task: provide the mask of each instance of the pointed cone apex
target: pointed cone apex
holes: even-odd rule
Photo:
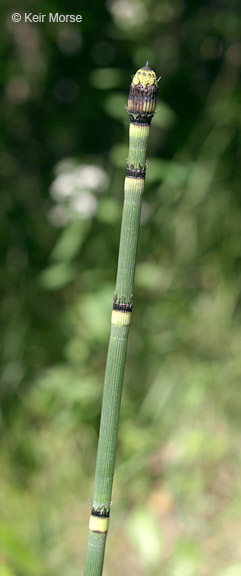
[[[132,80],[128,102],[128,112],[132,114],[138,114],[153,115],[155,111],[156,101],[157,97],[158,85],[157,77],[155,73],[150,67],[147,60],[145,67],[138,69]]]
[[[148,61],[147,59],[146,64],[143,68],[142,66],[142,70],[152,71],[151,70],[151,68]]]

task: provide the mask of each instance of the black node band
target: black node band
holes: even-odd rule
[[[154,115],[153,113],[145,114],[135,114],[134,112],[132,113],[129,111],[128,111],[131,124],[138,125],[149,126],[151,123],[152,119]]]
[[[132,312],[133,304],[132,302],[125,303],[120,299],[118,299],[117,295],[114,296],[113,305],[113,310],[124,312]]]
[[[141,167],[138,169],[131,166],[127,166],[126,172],[126,176],[130,178],[145,179],[146,169],[146,167]]]
[[[104,510],[98,509],[96,509],[92,508],[91,513],[92,516],[100,517],[104,518],[108,518],[110,514],[110,511],[108,510],[102,509]]]

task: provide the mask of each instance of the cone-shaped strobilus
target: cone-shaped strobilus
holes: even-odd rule
[[[156,73],[147,65],[137,71],[132,80],[129,96],[127,109],[130,119],[129,144],[129,151],[124,189],[124,200],[119,251],[116,285],[111,320],[111,329],[107,359],[104,386],[95,477],[94,493],[89,525],[89,537],[84,572],[84,576],[102,576],[106,537],[108,529],[112,489],[116,452],[119,417],[128,335],[131,318],[133,295],[133,287],[137,245],[146,168],[146,151],[151,121],[154,115],[157,97],[158,83]]]

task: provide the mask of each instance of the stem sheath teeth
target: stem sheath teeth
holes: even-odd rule
[[[120,298],[119,299],[117,294],[114,295],[113,304],[113,310],[125,312],[131,312],[132,310],[133,304],[131,300],[128,302],[126,302],[126,300],[124,297]]]
[[[92,506],[91,514],[92,516],[108,518],[110,513],[109,509],[106,509],[104,505],[102,506],[101,506],[96,509],[93,507]]]
[[[129,166],[127,166],[126,172],[126,176],[129,178],[145,179],[146,169],[146,167],[143,167],[139,166],[139,168],[134,168],[133,164]]]

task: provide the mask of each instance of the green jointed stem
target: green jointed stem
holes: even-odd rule
[[[84,576],[101,576],[103,567],[105,547],[109,518],[115,461],[120,408],[129,328],[132,308],[133,287],[137,245],[146,166],[146,151],[150,125],[155,109],[157,90],[157,77],[148,64],[137,72],[132,80],[127,108],[130,118],[129,152],[124,189],[124,198],[116,285],[111,323],[111,330],[107,357],[99,436],[93,501],[90,519],[88,545],[85,563]]]

